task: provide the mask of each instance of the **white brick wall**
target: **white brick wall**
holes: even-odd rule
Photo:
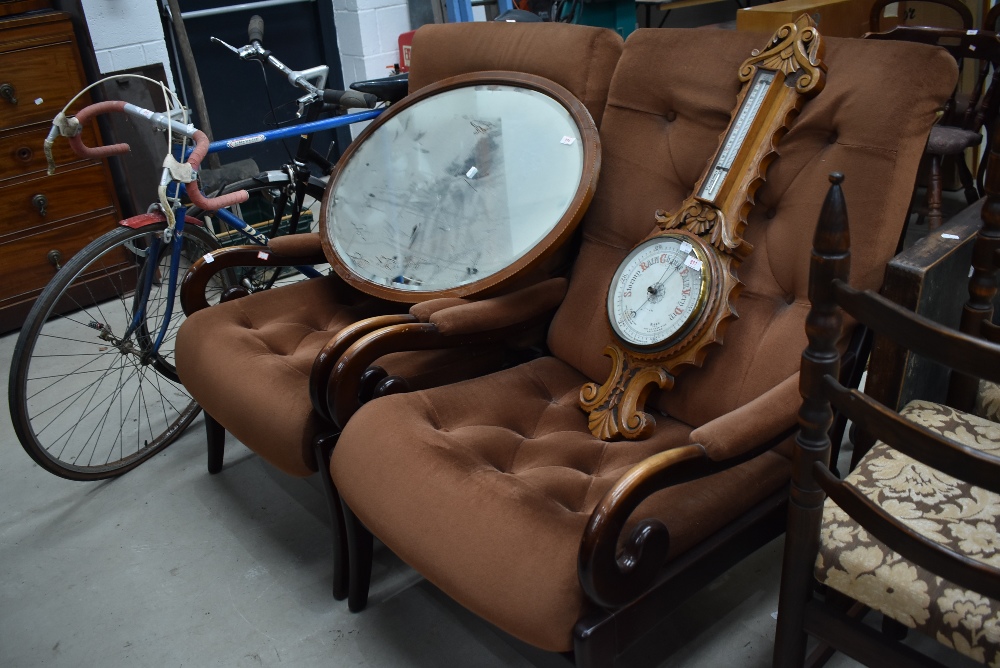
[[[387,68],[398,62],[398,35],[410,29],[406,0],[334,0],[334,16],[345,84],[360,80],[380,77],[389,74]]]
[[[167,49],[159,18],[157,0],[82,0],[98,63],[102,73],[160,62],[164,64],[169,84],[173,88]],[[410,29],[406,0],[334,0],[334,17],[345,85],[358,80],[382,77],[390,72],[386,69],[399,61],[397,35]]]
[[[100,70],[105,73],[162,62],[170,86],[174,87],[165,40],[161,24],[156,0],[81,0]]]

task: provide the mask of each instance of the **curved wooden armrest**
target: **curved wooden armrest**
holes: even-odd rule
[[[326,263],[326,258],[321,254],[306,256],[286,256],[275,252],[269,248],[258,246],[235,246],[216,250],[195,261],[184,278],[181,287],[181,305],[185,314],[189,316],[193,313],[209,306],[205,294],[207,286],[212,277],[221,271],[237,267],[282,267],[297,266]],[[211,257],[212,261],[207,261],[205,257]]]
[[[365,335],[350,346],[338,360],[326,385],[326,409],[336,425],[342,428],[361,405],[359,394],[363,373],[376,360],[385,355],[396,352],[445,349],[476,345],[500,344],[507,341],[514,335],[545,323],[551,316],[553,311],[549,310],[504,326],[482,331],[450,334],[441,331],[436,324],[415,322],[383,328]]]
[[[668,556],[670,540],[668,528],[659,519],[643,519],[635,526],[626,540],[620,540],[627,521],[638,506],[651,495],[665,488],[728,470],[766,452],[790,437],[796,431],[794,427],[765,442],[744,450],[725,460],[713,460],[703,445],[695,443],[668,450],[649,457],[625,473],[598,503],[583,534],[578,561],[578,573],[585,594],[598,605],[610,608],[619,607],[633,600],[650,588]],[[619,542],[624,546],[619,555]]]
[[[310,399],[315,410],[327,420],[332,420],[333,417],[329,410],[326,398],[329,392],[328,387],[335,364],[348,348],[364,336],[378,330],[388,327],[418,321],[415,316],[408,314],[389,314],[365,319],[352,324],[338,332],[324,347],[314,360],[309,382]]]
[[[611,608],[618,607],[634,599],[647,589],[667,559],[670,541],[668,528],[658,519],[643,519],[633,530],[623,545],[622,554],[618,555],[619,538],[629,517],[643,500],[653,493],[671,485],[695,479],[714,472],[717,467],[700,444],[691,444],[659,453],[641,462],[628,471],[603,497],[593,512],[583,535],[578,560],[578,572],[584,591],[589,598],[599,605]]]
[[[319,233],[305,232],[288,235],[283,235],[271,238],[268,245],[273,252],[289,258],[293,257],[302,259],[304,264],[320,264],[326,262],[326,258],[323,252]]]
[[[742,406],[718,417],[693,430],[690,435],[690,440],[703,445],[709,457],[716,461],[728,460],[778,436],[784,439],[797,424],[801,398],[799,387],[799,373],[797,372],[783,381]]]
[[[466,303],[445,306],[450,300],[444,299],[431,301],[425,308],[427,315],[420,320],[436,325],[441,333],[449,336],[474,333],[506,327],[554,311],[564,299],[569,282],[563,277],[555,277],[531,285],[525,288],[491,298],[478,300],[462,300]],[[414,307],[410,312],[421,316]],[[434,303],[440,307],[434,308]]]

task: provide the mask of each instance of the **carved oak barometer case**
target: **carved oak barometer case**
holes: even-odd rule
[[[724,327],[737,316],[732,305],[741,286],[735,271],[753,249],[742,237],[757,188],[763,183],[767,167],[777,155],[775,147],[806,100],[821,91],[825,81],[821,37],[806,14],[795,22],[781,26],[763,50],[756,51],[739,67],[739,80],[745,83],[737,99],[737,106],[718,149],[694,191],[673,214],[655,213],[658,229],[630,252],[615,272],[607,299],[608,316],[615,338],[604,351],[613,361],[612,375],[602,384],[586,383],[581,390],[580,404],[589,414],[589,425],[593,435],[605,440],[646,438],[656,423],[642,408],[653,385],[670,390],[678,367],[687,364],[700,366],[710,344],[721,343]]]

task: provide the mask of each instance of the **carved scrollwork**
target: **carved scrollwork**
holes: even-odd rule
[[[720,467],[711,462],[702,445],[691,444],[661,452],[643,461],[624,474],[599,502],[592,515],[582,538],[578,564],[580,582],[588,598],[601,606],[615,608],[626,604],[648,590],[668,558],[671,536],[666,526],[657,518],[647,518],[640,521],[626,537],[624,531],[627,523],[640,503],[658,490],[709,474]]]
[[[719,208],[710,203],[691,197],[682,204],[677,213],[673,214],[668,214],[662,210],[657,210],[654,215],[657,223],[661,229],[666,230],[679,228],[687,230],[698,236],[706,236],[714,247],[725,252],[735,248],[740,244],[728,234],[725,216]]]
[[[640,439],[648,437],[655,427],[655,419],[642,410],[649,393],[654,385],[667,390],[674,381],[668,372],[661,367],[645,365],[634,359],[617,345],[613,343],[605,348],[604,354],[612,359],[613,368],[608,380],[600,386],[596,383],[586,383],[581,389],[579,402],[582,408],[589,413],[588,426],[594,435],[603,440]]]
[[[601,440],[640,439],[651,435],[656,421],[642,410],[653,385],[669,390],[683,366],[701,366],[710,349],[721,344],[727,325],[738,317],[733,305],[741,287],[736,271],[753,249],[742,237],[750,209],[770,163],[777,156],[776,147],[807,98],[819,93],[824,86],[826,67],[822,62],[822,41],[809,16],[804,14],[797,21],[781,27],[762,50],[757,50],[741,65],[738,78],[746,84],[737,100],[737,110],[721,137],[716,157],[691,194],[672,214],[657,209],[655,216],[659,228],[670,235],[688,236],[691,247],[699,246],[707,288],[706,301],[681,335],[644,346],[612,343],[604,352],[613,360],[613,372],[604,384],[588,383],[580,391],[580,406],[588,412],[591,432]],[[775,73],[754,80],[759,69]],[[729,134],[739,120],[740,134]],[[714,178],[709,188],[702,188],[711,174]],[[614,325],[616,315],[609,308],[609,317]]]
[[[755,50],[750,58],[743,63],[739,71],[739,78],[743,83],[752,79],[759,68],[781,72],[789,79],[795,77],[795,88],[799,93],[811,95],[820,92],[825,82],[823,74],[824,65],[821,63],[822,43],[818,32],[807,14],[803,14],[793,23],[785,24],[775,32],[769,44],[762,50]]]

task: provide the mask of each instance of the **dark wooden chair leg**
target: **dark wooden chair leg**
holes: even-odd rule
[[[361,612],[367,605],[372,570],[373,538],[372,534],[354,514],[347,505],[341,502],[341,506],[346,527],[349,556],[348,561],[350,573],[348,588],[348,607],[353,612]]]
[[[226,433],[225,428],[207,413],[203,411],[205,420],[207,440],[207,467],[209,474],[216,474],[221,471],[223,464]]]
[[[898,641],[905,640],[909,629],[903,624],[887,616],[883,616],[881,625],[882,633],[887,637],[893,640]]]
[[[931,231],[936,230],[942,223],[942,191],[943,189],[941,171],[941,157],[936,155],[931,155],[929,162],[929,180],[927,188],[928,224],[928,229]]]
[[[332,591],[334,600],[344,600],[348,593],[348,568],[349,560],[346,530],[341,505],[341,501],[330,474],[330,460],[333,448],[339,437],[339,432],[329,434],[324,434],[317,437],[314,443],[314,450],[319,474],[327,499],[331,520],[331,535],[333,551],[333,580]]]
[[[957,163],[958,173],[963,189],[966,200],[969,205],[974,204],[980,197],[979,193],[976,187],[975,180],[965,160],[965,153],[955,156]]]

